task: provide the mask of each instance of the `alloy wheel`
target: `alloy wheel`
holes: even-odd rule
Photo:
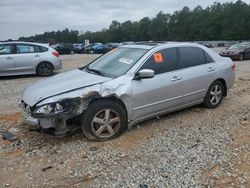
[[[52,69],[53,69],[51,65],[49,64],[46,63],[42,64],[39,68],[39,73],[42,75],[47,75],[51,74]]]
[[[121,120],[118,113],[115,111],[111,109],[104,109],[95,114],[93,120],[92,118],[91,128],[96,137],[103,138],[109,138],[116,134],[119,129],[121,125]]]
[[[216,84],[217,85],[214,85],[210,92],[209,99],[209,100],[212,105],[216,105],[221,101],[222,95],[222,90],[221,86]]]

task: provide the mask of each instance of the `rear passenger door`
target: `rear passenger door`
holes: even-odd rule
[[[141,119],[154,116],[154,115],[174,108],[180,105],[181,103],[182,74],[179,69],[176,48],[167,48],[154,53],[141,67],[138,71],[144,69],[149,69],[154,70],[155,74],[154,78],[137,80],[132,80],[132,100],[133,120],[137,119]]]
[[[1,44],[0,47],[0,75],[5,75],[12,74],[15,70],[14,58],[13,49],[14,49],[12,44]]]
[[[179,62],[182,69],[183,79],[183,85],[182,90],[183,96],[182,100],[183,104],[190,104],[198,102],[202,102],[210,85],[216,78],[216,68],[214,60],[202,49],[198,47],[178,47]]]
[[[34,71],[35,68],[38,61],[39,61],[40,57],[41,56],[39,47],[34,45],[24,44],[16,44],[16,53],[15,57],[16,71],[19,72],[30,72]]]

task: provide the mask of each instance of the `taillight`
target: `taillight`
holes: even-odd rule
[[[236,66],[234,62],[232,65],[232,70],[235,71]]]
[[[59,57],[59,53],[57,51],[53,51],[52,54],[53,55],[57,57]]]

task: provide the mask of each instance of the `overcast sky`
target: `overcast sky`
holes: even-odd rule
[[[66,28],[77,30],[84,32],[88,30],[92,31],[96,31],[109,26],[112,20],[117,20],[121,22],[128,20],[138,20],[145,16],[154,17],[158,12],[162,11],[165,13],[173,13],[174,11],[182,9],[185,5],[192,9],[200,4],[203,8],[213,4],[214,0],[0,0],[0,40],[5,40],[10,38],[15,39],[19,38],[21,36],[28,36],[42,33],[46,31],[61,30]],[[222,3],[230,1],[231,0],[216,0]],[[242,0],[249,4],[250,0]]]

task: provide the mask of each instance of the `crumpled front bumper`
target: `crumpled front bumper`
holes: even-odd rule
[[[29,114],[30,113],[26,111],[25,108],[22,107],[21,110],[23,118],[23,122],[30,125],[35,125],[33,126],[39,125],[39,119],[33,117]]]
[[[23,118],[23,122],[28,125],[36,126],[42,128],[42,129],[53,130],[53,134],[58,135],[64,135],[71,131],[71,130],[76,129],[77,124],[69,124],[68,126],[67,121],[70,120],[72,118],[76,117],[76,114],[71,114],[64,116],[57,116],[39,117],[33,117],[31,111],[31,107],[29,107],[26,103],[22,101],[21,104],[21,110]]]

